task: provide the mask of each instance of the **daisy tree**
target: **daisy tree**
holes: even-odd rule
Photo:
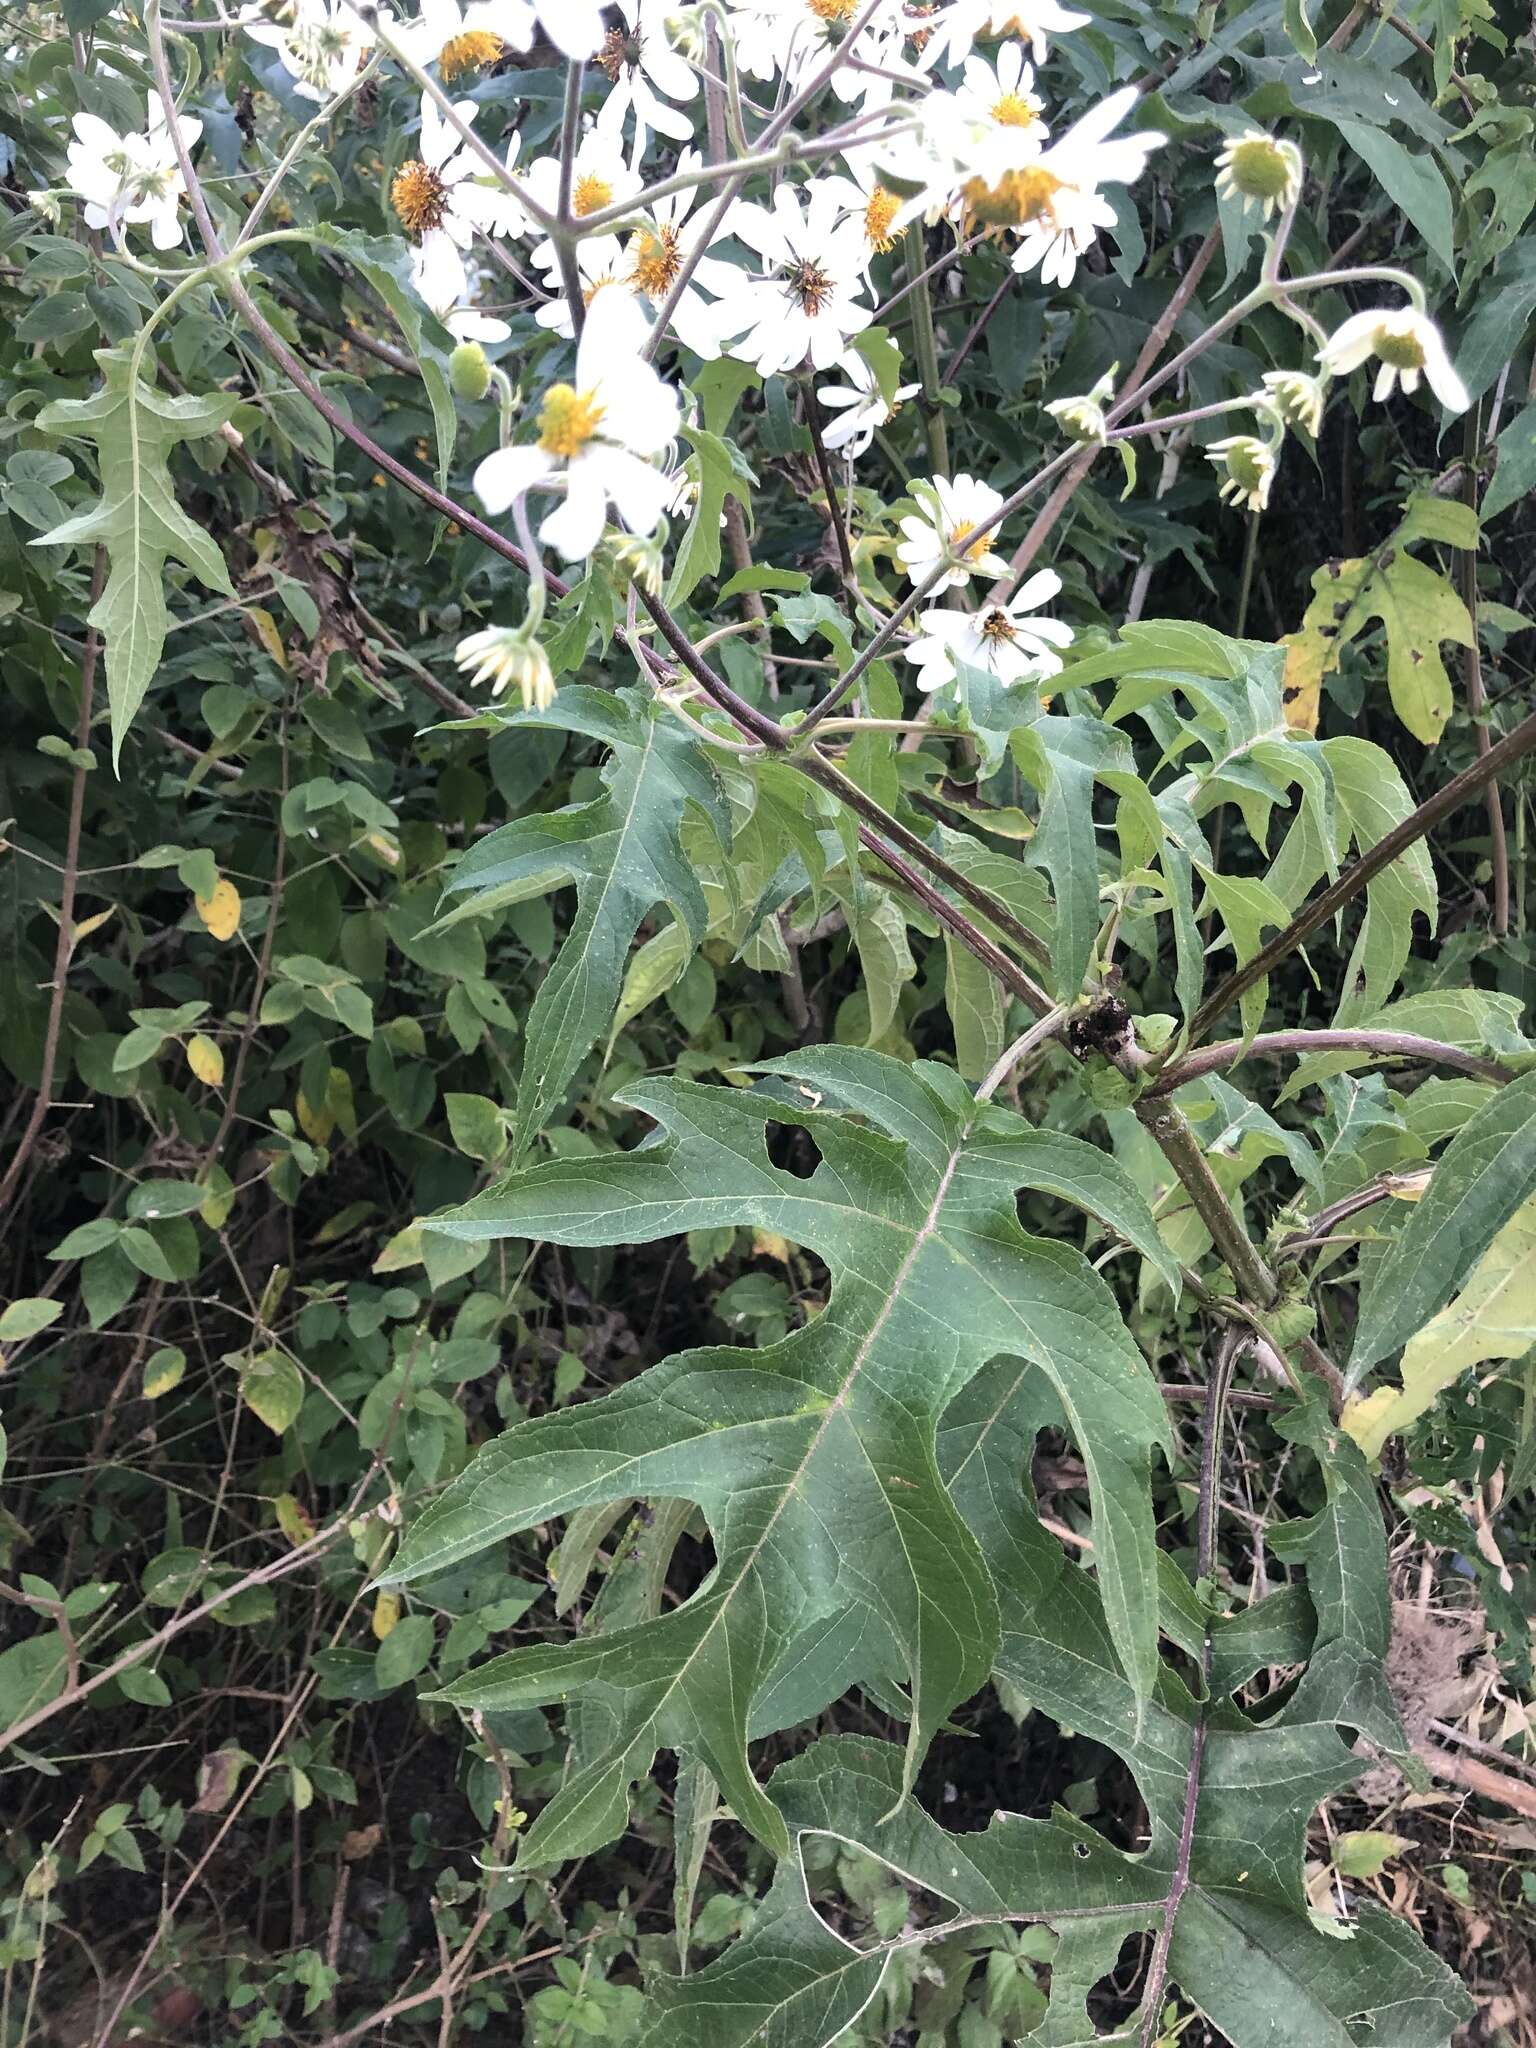
[[[276,1309],[251,1295],[240,1398],[320,1490],[330,1556],[355,1593],[311,1680],[367,1707],[398,1685],[455,1752],[486,1843],[436,1905],[436,1954],[395,2002],[338,2016],[339,1935],[294,2037],[354,2041],[411,2013],[453,2038],[484,1984],[529,1968],[528,2037],[813,2048],[843,2040],[1449,2044],[1470,2008],[1447,1963],[1345,1861],[1319,1886],[1314,1813],[1368,1770],[1455,1774],[1393,1691],[1389,1541],[1428,1497],[1399,1445],[1464,1373],[1529,1349],[1483,1325],[1528,1250],[1536,1188],[1536,1062],[1520,1026],[1528,717],[1484,673],[1527,621],[1481,535],[1533,482],[1529,113],[1504,96],[1492,17],[1251,10],[1229,25],[966,0],[440,0],[65,5],[21,10],[7,102],[9,578],[70,787],[52,976],[30,976],[41,1063],[13,1126],[3,1194],[29,1182],[89,1021],[68,977],[98,939],[81,903],[86,788],[134,777],[150,743],[270,814],[260,904],[178,844],[202,926],[251,954],[228,1072],[191,979],[170,969],[117,1048],[76,1061],[85,1093],[183,1041],[202,1099],[133,1096],[153,1137],[125,1184],[63,1254],[150,1280],[133,1370],[169,1288],[192,1290],[244,1180],[271,1181],[296,1214],[383,1118],[411,1207],[374,1269],[423,1268],[430,1400],[402,1344],[332,1373],[259,1341]],[[569,1255],[588,1306],[624,1261],[682,1258],[705,1286],[748,1246],[778,1270],[731,1289],[734,1342],[669,1308],[594,1378],[462,1402],[452,1346],[517,1336],[537,1260]],[[49,1623],[0,1689],[15,1742],[105,1694],[152,1708],[177,1619],[80,1649],[67,1588],[17,1594]],[[970,1826],[944,1811],[956,1747],[987,1713],[1054,1728],[1135,1790],[1116,1818],[1083,1783],[989,1782]],[[257,676],[215,683],[206,748],[176,726],[191,626],[240,633]],[[419,708],[400,746],[460,808],[412,832],[358,707]],[[1445,885],[1429,837],[1453,818],[1479,833],[1456,945],[1425,961]],[[675,1902],[669,1937],[640,1940],[631,1884],[584,1877],[636,1835]],[[253,1060],[302,1082],[252,1151],[240,1089]],[[383,937],[446,986],[428,1031],[398,1009]],[[514,1560],[548,1582],[537,1628],[510,1599],[465,1591]],[[1479,1442],[1527,1445],[1515,1392],[1484,1377]],[[368,1614],[387,1678],[346,1692],[352,1611]],[[147,795],[94,865],[154,864]],[[103,2040],[145,1996],[155,1945],[116,1986]],[[693,1923],[704,1870],[737,1874],[700,1940]],[[1267,1475],[1231,1544],[1232,1462]],[[1514,1600],[1493,1536],[1466,1575]],[[367,905],[327,919],[334,865]],[[301,721],[320,755],[296,781],[288,738]],[[337,1428],[368,1460],[338,1492]],[[644,1969],[607,1975],[621,1922]]]

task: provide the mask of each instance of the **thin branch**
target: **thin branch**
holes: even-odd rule
[[[49,1005],[37,1091],[27,1123],[0,1184],[0,1213],[4,1213],[53,1103],[53,1084],[57,1070],[67,978],[76,940],[74,912],[79,878],[79,862],[85,792],[89,769],[87,758],[93,712],[94,680],[101,640],[95,627],[89,627],[83,646],[79,686],[80,697],[75,742],[79,757],[73,771]],[[95,551],[90,589],[90,608],[94,608],[104,586],[107,554],[100,545]]]
[[[1503,1086],[1516,1077],[1497,1062],[1426,1037],[1388,1030],[1339,1028],[1312,1030],[1286,1030],[1259,1034],[1249,1040],[1226,1040],[1190,1053],[1165,1070],[1148,1091],[1150,1097],[1162,1096],[1205,1074],[1223,1071],[1249,1058],[1270,1054],[1293,1054],[1301,1057],[1343,1050],[1367,1052],[1378,1058],[1400,1058],[1432,1063]]]
[[[1210,1684],[1213,1662],[1213,1623],[1208,1611],[1200,1655],[1202,1698],[1197,1702],[1186,1775],[1185,1796],[1174,1865],[1142,1997],[1141,2048],[1151,2048],[1161,2035],[1160,2014],[1178,1912],[1189,1883],[1210,1703]],[[1219,1508],[1219,1485],[1226,1405],[1242,1340],[1230,1332],[1219,1346],[1204,1416],[1197,1516],[1196,1569],[1198,1582],[1209,1583],[1214,1577],[1217,1561],[1216,1537]]]
[[[1478,629],[1477,549],[1457,550],[1458,578],[1472,628],[1463,655],[1468,711],[1474,722],[1476,751],[1482,757],[1492,744],[1486,720],[1486,701]],[[1510,920],[1510,868],[1502,800],[1497,781],[1485,787],[1485,806],[1488,820],[1493,893],[1493,931],[1500,939],[1508,935]],[[1467,412],[1465,429],[1463,495],[1475,517],[1478,508],[1479,488],[1477,429],[1479,407],[1475,405]]]

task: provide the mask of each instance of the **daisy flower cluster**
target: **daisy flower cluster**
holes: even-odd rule
[[[1054,116],[1048,84],[1060,44],[1090,20],[1055,0],[713,0],[420,0],[411,14],[371,0],[248,0],[237,29],[323,116],[378,74],[411,81],[415,112],[401,132],[380,134],[386,192],[418,297],[455,338],[454,387],[468,404],[499,394],[502,444],[477,467],[473,487],[490,517],[513,519],[526,543],[579,563],[603,543],[659,581],[670,522],[692,517],[699,469],[676,446],[695,366],[730,357],[765,380],[788,379],[848,479],[920,391],[931,422],[937,395],[934,362],[901,364],[884,315],[970,247],[989,242],[1035,293],[1067,291],[1166,138],[1137,120],[1138,87],[1118,84],[1065,124]],[[1000,531],[1014,508],[985,478],[964,472],[915,477],[898,507],[895,558],[910,585],[905,655],[923,692],[982,670],[1006,687],[1045,680],[1060,669],[1071,629],[1039,612],[1062,588],[1050,569],[1013,588]],[[1378,271],[1406,289],[1407,305],[1356,312],[1329,335],[1285,296],[1318,279],[1276,286],[1275,303],[1312,334],[1313,364],[1265,371],[1258,389],[1202,412],[1248,409],[1251,425],[1205,442],[1223,499],[1257,514],[1267,507],[1287,435],[1319,433],[1332,382],[1373,361],[1375,399],[1421,385],[1453,411],[1467,398],[1414,280]],[[157,250],[175,248],[185,232],[184,180],[154,92],[143,132],[122,134],[92,114],[76,115],[66,174],[90,224],[115,236],[146,227]],[[1215,159],[1212,178],[1222,207],[1252,213],[1281,250],[1307,174],[1299,145],[1236,119]],[[519,628],[470,636],[463,653],[476,678],[538,700],[553,686],[535,644],[542,599]],[[1110,371],[1088,391],[1044,406],[1066,443],[1104,448],[1133,404]],[[575,350],[566,370],[529,378],[526,393],[483,353],[511,343],[514,308]],[[520,72],[566,68],[563,118],[544,99],[518,102]],[[947,470],[943,431],[928,436],[933,470]],[[183,145],[199,142],[199,122],[181,118]]]

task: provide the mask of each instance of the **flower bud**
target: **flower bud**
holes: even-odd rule
[[[466,341],[458,344],[451,353],[449,361],[450,382],[456,395],[467,402],[478,402],[486,396],[491,384],[491,368],[483,348],[478,342]]]

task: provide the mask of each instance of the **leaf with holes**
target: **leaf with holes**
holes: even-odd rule
[[[905,1796],[898,1752],[857,1738],[826,1739],[776,1772],[769,1790],[794,1845],[747,1937],[702,1971],[654,1984],[646,2048],[822,2048],[839,2039],[913,1944],[1024,1922],[1041,1922],[1054,1933],[1050,2009],[1030,2040],[1078,2048],[1099,2038],[1086,2008],[1089,1990],[1113,1969],[1128,1935],[1156,1935],[1171,1983],[1236,2048],[1353,2048],[1366,2037],[1401,2048],[1445,2048],[1472,2007],[1452,1976],[1409,1927],[1369,1903],[1332,1928],[1313,1917],[1303,1875],[1311,1809],[1361,1773],[1350,1739],[1359,1726],[1390,1747],[1400,1740],[1382,1703],[1380,1655],[1386,1643],[1386,1541],[1371,1482],[1358,1453],[1322,1415],[1298,1415],[1291,1433],[1317,1457],[1327,1505],[1307,1523],[1292,1525],[1286,1553],[1307,1567],[1306,1625],[1297,1637],[1297,1595],[1287,1588],[1255,1609],[1206,1615],[1187,1580],[1171,1599],[1168,1632],[1197,1655],[1208,1625],[1211,1699],[1200,1702],[1168,1666],[1151,1700],[1139,1700],[1124,1678],[1092,1579],[1072,1564],[1027,1506],[1022,1483],[1039,1429],[1061,1424],[1058,1400],[1040,1373],[999,1361],[973,1380],[946,1414],[938,1441],[941,1469],[992,1570],[1001,1600],[998,1670],[1055,1720],[1124,1758],[1146,1805],[1147,1845],[1131,1855],[1061,1809],[1044,1820],[1000,1812],[982,1833],[950,1834]],[[857,1945],[818,1914],[804,1852],[827,1837],[884,1863],[892,1880],[919,1889],[897,1934]],[[1269,1660],[1307,1655],[1313,1667],[1278,1712],[1251,1720],[1230,1696]],[[1286,1610],[1277,1633],[1254,1626],[1272,1605]],[[1153,2039],[1156,2013],[1143,2013],[1138,2038]]]
[[[827,1639],[871,1616],[911,1694],[907,1781],[944,1716],[985,1681],[998,1635],[995,1592],[970,1530],[943,1488],[934,1461],[934,1427],[952,1395],[998,1354],[1031,1361],[1055,1386],[1092,1487],[1097,1564],[1127,1681],[1144,1698],[1156,1673],[1156,1553],[1147,1461],[1168,1436],[1163,1404],[1104,1284],[1072,1245],[1028,1236],[1017,1221],[1016,1190],[1039,1189],[1100,1217],[1178,1283],[1147,1209],[1120,1168],[1094,1148],[975,1101],[951,1069],[823,1047],[764,1065],[765,1083],[750,1091],[664,1081],[633,1087],[626,1098],[662,1128],[633,1154],[551,1162],[522,1172],[430,1226],[471,1242],[518,1235],[574,1246],[633,1244],[709,1227],[751,1225],[817,1251],[833,1273],[826,1310],[778,1344],[753,1351],[713,1348],[676,1355],[602,1400],[517,1425],[484,1451],[409,1530],[388,1581],[419,1580],[524,1528],[607,1501],[649,1495],[691,1499],[703,1510],[715,1541],[716,1569],[699,1593],[657,1620],[568,1644],[517,1650],[456,1682],[443,1697],[483,1710],[594,1696],[609,1708],[608,1745],[566,1781],[526,1836],[521,1859],[529,1866],[592,1850],[624,1827],[628,1786],[662,1743],[685,1747],[708,1765],[739,1820],[780,1851],[785,1825],[749,1771],[745,1742],[836,1697],[850,1641]],[[770,1163],[764,1133],[775,1123],[803,1129],[822,1157],[807,1181]],[[793,1678],[813,1641],[825,1692],[807,1708]],[[763,1702],[779,1683],[782,1718],[763,1726]]]

